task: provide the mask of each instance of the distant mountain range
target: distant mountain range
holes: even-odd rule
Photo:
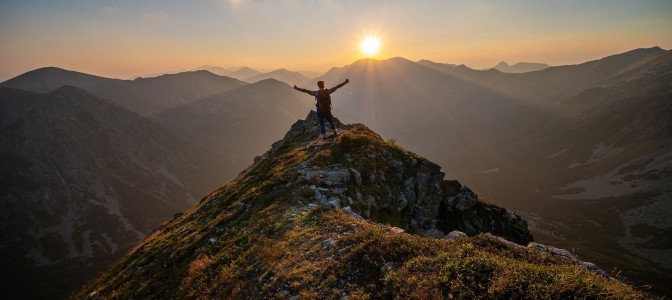
[[[284,82],[289,85],[293,85],[298,84],[311,79],[297,72],[292,72],[285,69],[279,69],[270,72],[261,74],[251,77],[247,78],[247,82],[255,82],[266,79],[275,79]]]
[[[511,65],[503,61],[498,64],[492,68],[500,71],[506,73],[523,73],[542,70],[551,67],[544,63],[537,63],[521,62]]]
[[[286,83],[289,85],[293,85],[301,83],[311,78],[321,75],[320,73],[314,72],[294,72],[283,68],[264,73],[247,67],[227,69],[225,68],[210,66],[203,66],[194,70],[206,70],[215,74],[234,78],[243,81],[251,83],[266,79],[275,79]]]
[[[84,89],[105,98],[127,110],[143,115],[152,115],[170,108],[224,92],[245,85],[242,81],[227,77],[218,76],[206,71],[197,71],[166,75],[150,78],[138,78],[134,80],[126,80],[112,79],[51,67],[47,67],[28,72],[4,82],[0,83],[0,87],[7,87],[45,93],[53,91],[63,86],[68,85]]]
[[[160,163],[185,187],[175,195],[191,194],[195,199],[247,167],[269,144],[280,138],[289,126],[313,107],[313,98],[290,89],[293,83],[313,90],[316,80],[325,80],[330,87],[350,78],[350,83],[332,95],[336,116],[350,123],[361,122],[403,146],[438,162],[450,178],[458,178],[475,189],[485,199],[516,210],[530,220],[533,233],[542,241],[578,250],[580,254],[606,268],[618,268],[637,284],[652,283],[660,293],[671,293],[663,287],[671,279],[665,258],[672,255],[667,234],[672,226],[660,211],[672,211],[671,190],[668,182],[672,182],[671,91],[672,52],[655,47],[635,50],[576,65],[549,67],[538,71],[515,74],[495,70],[474,70],[465,66],[394,58],[380,61],[367,59],[331,70],[319,78],[300,77],[289,71],[277,71],[274,76],[287,75],[284,79],[265,79],[264,74],[243,70],[239,73],[260,78],[251,82],[201,71],[189,72],[131,81],[110,79],[56,68],[37,69],[2,83],[0,123],[15,131],[3,131],[1,155],[9,155],[3,161],[2,186],[12,186],[19,174],[36,174],[27,160],[51,161],[38,163],[44,174],[82,173],[84,168],[107,187],[120,175],[108,176],[107,165],[99,166],[102,159],[115,166],[134,166],[153,156],[152,164],[128,170],[163,181]],[[67,150],[88,141],[107,140],[105,132],[122,133],[131,129],[102,129],[121,122],[95,116],[104,125],[92,126],[68,115],[64,120],[59,109],[34,110],[17,104],[27,97],[43,99],[78,99],[100,108],[80,113],[81,118],[106,112],[143,123],[134,127],[140,137],[120,144],[107,142],[108,152],[95,150],[73,156],[87,158],[78,160],[70,156],[38,154],[48,143],[63,144],[54,134],[36,135],[48,129],[33,120],[49,119],[53,125],[67,121],[88,137],[71,140]],[[63,192],[79,203],[95,203],[96,185],[82,184],[81,193]],[[135,146],[151,136],[166,137],[145,146],[174,152],[147,156]],[[58,175],[47,175],[35,185],[65,187]],[[97,235],[94,225],[82,225],[76,235],[80,241]],[[30,192],[25,203],[50,201],[40,192]],[[32,258],[29,247],[18,247],[12,257]],[[24,208],[9,219],[30,220],[30,209]],[[36,228],[26,240],[41,240]],[[120,201],[121,211],[135,209]],[[112,151],[120,147],[129,153],[121,155]],[[4,116],[32,116],[29,123],[21,118]],[[79,102],[67,102],[74,111]],[[69,219],[65,210],[57,219]],[[11,197],[9,188],[0,197]],[[196,168],[186,172],[181,166]],[[34,222],[22,221],[16,227]],[[134,210],[142,215],[145,209]]]
[[[210,177],[224,183],[250,164],[255,155],[263,153],[270,143],[280,138],[293,121],[304,116],[314,106],[312,98],[294,91],[292,87],[274,79],[265,79],[221,94],[168,110],[155,116],[154,120],[165,127],[171,133],[185,140],[190,141],[194,151],[211,158],[209,163],[219,171]]]

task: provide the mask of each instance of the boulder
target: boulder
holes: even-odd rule
[[[452,231],[443,238],[449,240],[450,240],[458,238],[465,238],[469,236],[465,233],[457,230],[454,230]]]
[[[454,208],[462,212],[467,210],[471,208],[476,205],[478,198],[476,194],[471,191],[468,187],[463,185],[455,198],[453,202]]]
[[[575,260],[576,258],[572,253],[564,249],[557,248],[555,247],[537,243],[535,242],[531,242],[526,246],[529,248],[536,251],[545,252],[550,254],[554,256],[570,260]]]
[[[389,230],[392,232],[396,234],[403,233],[405,232],[405,230],[401,228],[397,227],[393,227]]]
[[[362,182],[361,174],[357,170],[350,168],[349,170],[355,181],[355,183],[357,186],[361,186]]]

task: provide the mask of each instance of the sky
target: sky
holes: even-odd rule
[[[381,49],[373,58],[403,57],[414,61],[425,59],[443,63],[464,64],[473,68],[488,68],[500,62],[541,62],[553,65],[575,64],[634,49],[658,46],[668,50],[672,48],[672,0],[623,1],[619,0],[474,0],[356,1],[352,0],[88,0],[39,1],[35,0],[0,0],[0,82],[39,67],[52,66],[113,78],[127,78],[139,75],[192,69],[205,65],[228,67],[247,66],[262,70],[270,70],[283,67],[291,70],[326,72],[329,68],[343,66],[365,57],[358,45],[367,35],[380,38]]]

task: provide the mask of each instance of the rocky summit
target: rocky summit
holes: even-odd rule
[[[446,180],[439,166],[388,141],[361,124],[344,125],[337,121],[341,134],[326,140],[315,140],[318,133],[315,113],[311,112],[306,119],[297,121],[283,139],[273,144],[270,150],[255,159],[253,164],[234,179],[202,199],[197,206],[165,223],[138,245],[119,263],[80,291],[78,298],[164,299],[169,298],[284,299],[495,298],[557,298],[596,297],[639,298],[647,296],[612,277],[593,264],[580,261],[569,251],[533,242],[524,219],[504,209],[478,198],[475,193],[455,180]]]

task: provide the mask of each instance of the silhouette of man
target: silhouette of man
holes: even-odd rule
[[[350,82],[348,78],[344,82],[332,88],[326,89],[324,81],[318,81],[317,83],[319,90],[315,91],[300,88],[295,85],[294,88],[295,89],[308,94],[316,98],[316,106],[317,114],[320,126],[321,135],[320,138],[326,138],[325,117],[329,122],[331,127],[334,132],[334,136],[337,136],[338,134],[334,120],[333,114],[331,112],[331,94],[341,87]]]

